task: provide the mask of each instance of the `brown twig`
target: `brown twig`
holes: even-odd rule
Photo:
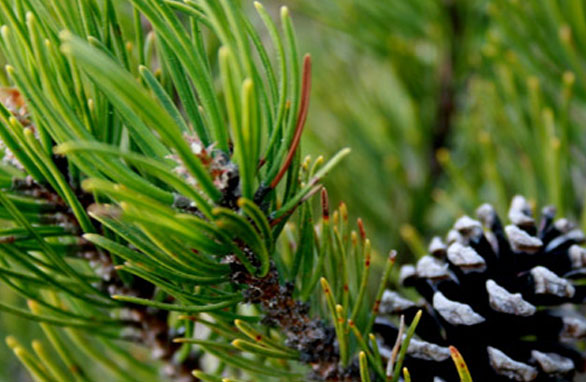
[[[309,105],[311,89],[311,57],[309,54],[304,57],[303,72],[302,85],[301,102],[294,136],[287,156],[282,166],[277,175],[270,184],[270,188],[274,189],[279,183],[290,166],[296,151],[299,145],[305,123],[306,122]]]

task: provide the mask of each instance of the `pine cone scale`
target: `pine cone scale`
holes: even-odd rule
[[[478,220],[465,216],[457,220],[444,242],[438,238],[433,239],[429,248],[430,255],[422,257],[415,266],[406,266],[401,274],[404,287],[414,287],[426,302],[424,315],[417,329],[414,345],[409,347],[406,363],[415,381],[453,380],[457,378],[442,357],[431,357],[449,345],[455,346],[464,357],[475,381],[572,381],[576,372],[583,370],[584,356],[575,346],[577,341],[586,337],[586,322],[571,304],[582,304],[586,299],[585,287],[574,283],[584,278],[585,250],[580,245],[584,243],[584,234],[572,223],[566,219],[554,219],[555,208],[547,207],[543,209],[541,221],[537,225],[527,200],[517,195],[513,200],[508,215],[511,224],[504,225],[491,205],[483,205],[477,210]],[[398,294],[388,294],[381,312],[393,315],[406,314],[408,320],[418,308]],[[378,319],[374,329],[383,339],[385,346],[391,346],[398,331],[391,320]]]

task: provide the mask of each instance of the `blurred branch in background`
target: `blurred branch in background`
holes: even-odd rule
[[[311,34],[318,67],[317,86],[319,94],[312,110],[313,122],[324,132],[315,138],[316,150],[329,145],[335,146],[344,140],[352,142],[355,152],[352,159],[345,164],[347,177],[340,176],[333,180],[333,192],[340,190],[339,196],[358,206],[366,221],[375,225],[379,244],[386,245],[398,242],[400,230],[412,242],[414,232],[429,234],[428,214],[434,191],[439,185],[444,170],[437,158],[437,151],[452,145],[455,126],[466,102],[469,78],[477,73],[482,63],[479,57],[478,44],[488,25],[485,1],[460,2],[456,1],[328,1],[314,2],[295,0],[295,4],[313,21],[306,33]],[[348,186],[355,181],[367,186],[348,197]]]

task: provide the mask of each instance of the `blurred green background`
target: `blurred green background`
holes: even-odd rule
[[[538,205],[555,204],[559,212],[583,221],[584,169],[584,87],[586,20],[582,1],[436,0],[398,0],[376,1],[332,0],[310,1],[296,0],[290,2],[296,13],[303,47],[313,54],[316,63],[314,92],[305,149],[312,153],[331,153],[340,146],[351,145],[353,153],[329,180],[329,189],[337,200],[347,201],[353,213],[363,217],[380,250],[397,248],[405,258],[425,250],[424,242],[433,234],[443,233],[458,214],[474,212],[475,207],[484,202],[491,202],[504,214],[512,195],[523,193]]]
[[[300,51],[312,53],[314,65],[312,102],[303,147],[305,154],[330,156],[342,147],[349,146],[354,152],[327,180],[328,191],[335,202],[346,201],[353,217],[362,217],[370,236],[381,253],[396,247],[404,263],[423,253],[430,236],[444,233],[458,215],[474,212],[475,207],[484,202],[492,202],[503,215],[513,194],[523,194],[537,205],[555,204],[560,212],[578,221],[586,228],[584,201],[586,190],[586,135],[582,127],[586,119],[586,6],[582,0],[271,0],[264,3],[276,14],[280,5],[287,5],[292,9],[299,37]],[[2,341],[0,345],[0,382],[28,381]],[[21,319],[0,314],[0,335],[17,332],[22,341],[34,337],[36,327]],[[2,288],[0,298],[10,300],[13,296]],[[242,4],[253,12],[252,2],[243,0]],[[253,14],[253,22],[261,24]]]

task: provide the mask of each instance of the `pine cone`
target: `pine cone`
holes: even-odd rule
[[[388,316],[404,314],[408,323],[420,308],[423,314],[414,339],[409,347],[406,363],[415,382],[459,380],[451,361],[448,346],[452,345],[459,349],[466,361],[475,382],[490,381],[572,381],[576,373],[584,370],[584,355],[575,348],[577,341],[586,337],[586,320],[574,304],[581,304],[586,298],[586,287],[577,283],[586,277],[586,250],[580,246],[585,240],[583,232],[565,218],[554,221],[554,207],[545,207],[538,227],[528,203],[522,196],[515,196],[509,211],[510,225],[503,226],[493,207],[486,203],[477,210],[478,221],[466,216],[459,219],[447,236],[446,244],[439,238],[433,238],[429,250],[430,254],[420,259],[415,266],[405,265],[400,272],[404,287],[414,287],[426,301],[419,305],[391,291],[385,292],[380,310],[382,315],[376,322],[374,330],[380,336],[387,354],[395,341],[398,331]]]

